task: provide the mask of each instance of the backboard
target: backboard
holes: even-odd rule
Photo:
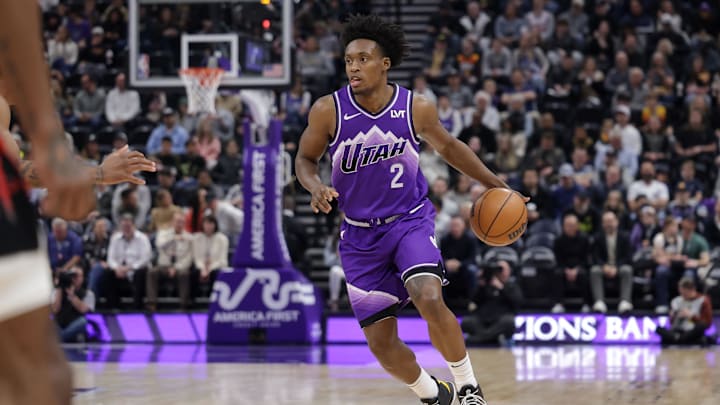
[[[217,67],[226,70],[220,87],[264,88],[290,85],[292,74],[290,47],[292,39],[292,0],[129,0],[129,71],[130,85],[137,88],[183,88],[183,83],[178,74],[180,69],[191,67]]]

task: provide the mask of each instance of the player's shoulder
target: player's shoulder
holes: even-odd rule
[[[413,93],[412,94],[412,101],[413,111],[425,112],[436,111],[436,105],[426,97],[420,94]]]
[[[330,113],[333,114],[335,113],[335,103],[334,98],[332,93],[319,97],[313,104],[311,108],[311,113],[321,114],[322,115]]]

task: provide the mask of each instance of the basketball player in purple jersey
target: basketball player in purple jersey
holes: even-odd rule
[[[421,96],[414,96],[409,90],[387,81],[387,70],[399,64],[409,49],[401,28],[372,15],[350,17],[343,35],[346,69],[349,85],[318,100],[310,110],[309,123],[301,139],[295,170],[302,185],[312,193],[311,205],[315,213],[331,211],[329,202],[336,198],[346,217],[341,229],[340,254],[345,273],[352,308],[363,330],[371,350],[386,371],[409,386],[425,404],[447,405],[459,402],[464,405],[482,405],[486,403],[471,366],[460,327],[455,316],[444,303],[441,290],[445,279],[441,256],[434,239],[434,208],[427,198],[428,186],[420,170],[418,157],[420,138],[428,142],[453,166],[488,187],[509,187],[484,165],[466,145],[452,137],[440,124],[436,107]],[[414,354],[398,337],[396,314],[409,297],[427,323],[433,345],[442,353],[455,379],[455,383],[436,380],[418,365]],[[323,184],[318,176],[318,162],[328,148],[332,158],[332,188]]]

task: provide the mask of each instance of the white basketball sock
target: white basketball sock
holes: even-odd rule
[[[464,386],[469,385],[474,387],[478,385],[477,381],[475,377],[469,357],[466,352],[466,356],[461,360],[457,362],[447,362],[447,363],[454,378],[458,390]]]
[[[439,393],[439,390],[437,384],[424,369],[421,368],[420,376],[418,378],[414,383],[407,385],[420,399],[429,399],[437,397]]]

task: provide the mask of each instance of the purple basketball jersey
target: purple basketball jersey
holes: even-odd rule
[[[393,83],[394,91],[390,103],[377,114],[372,114],[361,107],[354,98],[349,85],[333,93],[336,111],[336,133],[329,147],[332,158],[332,184],[339,194],[339,207],[349,218],[359,220],[390,217],[397,214],[404,214],[416,207],[426,197],[428,186],[419,166],[419,142],[412,126],[412,91]]]

